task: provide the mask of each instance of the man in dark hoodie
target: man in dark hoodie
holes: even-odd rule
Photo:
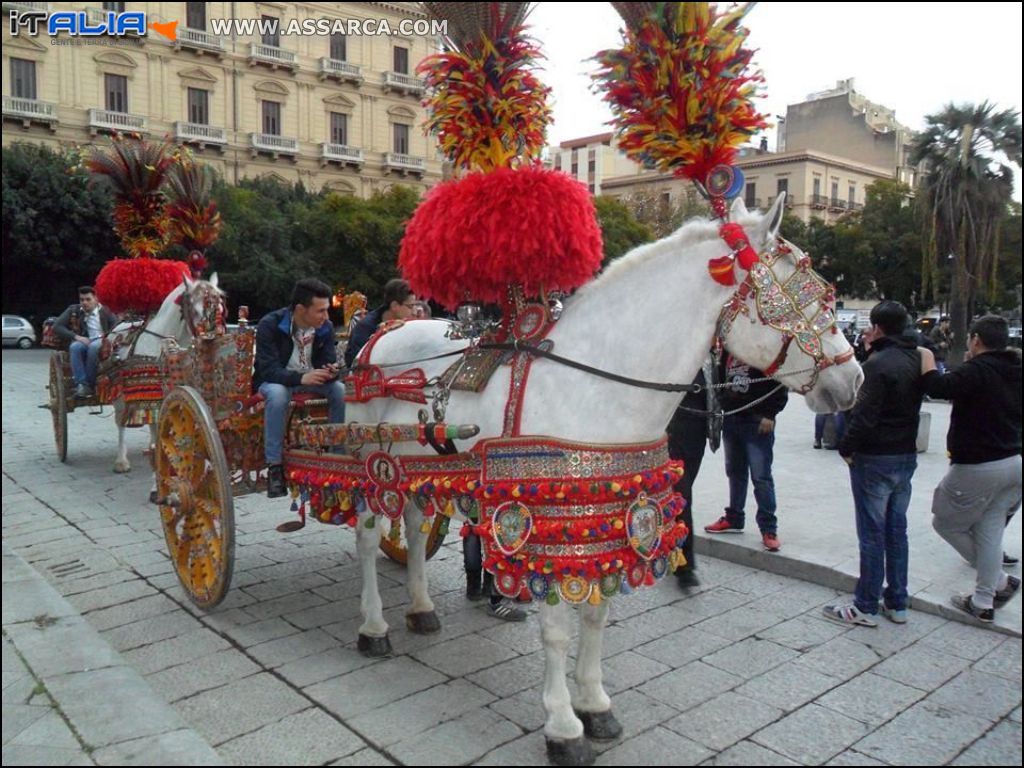
[[[772,472],[775,420],[778,414],[787,404],[788,392],[776,382],[767,378],[763,372],[746,364],[727,353],[723,358],[720,372],[722,380],[727,386],[718,393],[722,410],[728,411],[744,408],[741,412],[725,417],[722,436],[730,494],[729,505],[718,521],[705,527],[705,532],[713,534],[738,533],[744,529],[748,479],[753,482],[757,511],[756,519],[765,549],[773,553],[781,549],[777,534],[776,497]]]
[[[907,621],[908,592],[907,587],[909,555],[906,514],[911,496],[911,479],[917,467],[916,442],[922,397],[922,358],[915,337],[904,335],[909,317],[904,305],[894,301],[882,301],[871,310],[871,328],[864,334],[869,347],[868,358],[863,365],[864,379],[839,448],[840,455],[849,463],[860,555],[860,574],[853,603],[826,606],[823,610],[826,617],[842,623],[876,628],[880,600],[884,600],[882,614],[899,625]],[[883,595],[883,581],[888,583]]]
[[[953,405],[947,443],[952,466],[935,491],[932,508],[934,529],[978,571],[973,595],[953,596],[952,605],[987,623],[994,621],[994,612],[1012,598],[1020,588],[1020,579],[1002,571],[1002,539],[1006,519],[1020,506],[1022,497],[1022,371],[1021,358],[1017,350],[1007,349],[1008,325],[1004,318],[990,315],[976,320],[969,331],[967,361],[943,376],[936,369],[927,373],[923,382],[930,397],[952,400]]]

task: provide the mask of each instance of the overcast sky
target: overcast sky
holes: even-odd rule
[[[896,119],[914,130],[922,129],[925,115],[939,111],[945,103],[992,101],[1000,108],[1022,109],[1022,3],[802,3],[762,2],[747,15],[748,44],[757,50],[754,61],[763,70],[766,80],[762,111],[769,115],[784,114],[786,105],[804,100],[808,94],[834,87],[837,80],[854,77],[857,92],[896,111]],[[541,77],[553,90],[554,123],[548,135],[552,143],[606,131],[610,113],[588,87],[594,63],[586,60],[603,48],[618,46],[621,21],[609,3],[539,2],[528,20],[548,59]],[[774,130],[769,130],[770,146],[775,147]],[[1015,197],[1020,200],[1020,178]]]

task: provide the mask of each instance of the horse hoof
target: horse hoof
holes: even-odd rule
[[[158,496],[157,491],[154,490],[149,493],[149,503],[154,504],[158,504]]]
[[[583,724],[585,735],[589,738],[598,741],[610,741],[620,738],[623,732],[622,726],[610,710],[599,712],[584,712],[573,710]]]
[[[433,634],[441,630],[441,624],[436,612],[432,611],[417,613],[411,613],[406,615],[406,622],[408,630],[417,634]]]
[[[595,753],[587,740],[583,736],[576,739],[562,740],[546,739],[547,754],[551,763],[560,766],[583,766],[592,765],[595,760]]]
[[[375,658],[386,657],[392,655],[392,648],[388,635],[377,637],[359,634],[358,638],[357,649],[364,655],[368,657]]]
[[[122,474],[130,472],[131,466],[126,462],[115,462],[113,469],[114,473]]]

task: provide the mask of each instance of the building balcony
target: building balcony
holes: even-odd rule
[[[385,153],[384,158],[384,166],[386,171],[393,171],[404,174],[410,173],[421,175],[425,173],[425,159],[405,154],[397,153]]]
[[[186,27],[179,27],[177,31],[177,37],[173,44],[175,50],[192,50],[200,54],[209,52],[221,58],[226,54],[222,39],[204,30],[193,29]]]
[[[298,69],[297,53],[279,47],[257,43],[252,43],[250,47],[250,54],[248,60],[250,65],[259,64],[269,65],[274,68],[286,68],[294,72]]]
[[[394,91],[419,97],[423,95],[424,91],[424,85],[422,80],[414,76],[390,71],[384,73],[384,77],[383,88],[385,92]]]
[[[849,201],[847,205],[848,205],[848,210],[854,211],[862,209],[864,207],[862,203],[852,202],[854,201]]]
[[[47,125],[52,130],[56,130],[58,121],[56,104],[32,99],[4,95],[2,102],[2,112],[5,119],[22,121],[23,127],[28,128],[33,123],[39,123]]]
[[[321,144],[321,153],[322,165],[326,165],[332,162],[355,167],[361,167],[364,162],[364,155],[362,149],[345,145],[325,142]]]
[[[830,210],[835,211],[845,211],[847,208],[847,202],[848,201],[836,198],[832,198],[829,202],[828,206]]]
[[[319,76],[321,80],[332,78],[344,82],[349,82],[358,85],[362,84],[364,78],[362,74],[360,66],[344,61],[324,57],[320,59],[320,69]]]
[[[269,154],[276,159],[280,155],[291,156],[294,160],[300,149],[296,138],[263,133],[252,133],[251,138],[254,156],[260,153]]]
[[[221,147],[227,143],[226,132],[225,128],[190,122],[179,121],[174,123],[174,138],[184,143],[190,143],[204,145],[213,145]]]
[[[146,120],[144,116],[127,113],[117,112],[110,110],[93,108],[88,110],[88,121],[90,132],[94,135],[99,132],[140,133],[146,133]]]
[[[23,11],[34,11],[49,12],[49,2],[5,2],[2,3],[2,8],[5,12],[10,10]]]
[[[828,203],[828,199],[826,196],[818,194],[813,194],[811,196],[810,207],[816,209],[823,209],[827,207]]]

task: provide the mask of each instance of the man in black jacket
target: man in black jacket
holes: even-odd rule
[[[729,505],[717,522],[704,527],[707,533],[720,534],[741,532],[744,528],[748,478],[753,482],[757,511],[756,519],[765,549],[774,553],[781,548],[777,534],[776,497],[772,470],[775,420],[778,413],[787,405],[788,392],[776,382],[766,378],[763,372],[746,364],[727,353],[723,358],[720,373],[723,383],[729,385],[720,391],[719,398],[723,411],[752,406],[739,413],[725,417],[722,436],[730,494]]]
[[[923,382],[930,397],[953,400],[947,444],[952,466],[935,491],[932,508],[934,529],[977,570],[974,595],[952,597],[953,605],[987,623],[994,621],[994,612],[1012,598],[1020,588],[1020,579],[1002,572],[1002,539],[1006,521],[1022,503],[1022,369],[1020,353],[1008,348],[1008,325],[1004,318],[987,315],[974,322],[969,332],[967,361],[943,376],[937,369],[927,373]]]
[[[384,299],[383,304],[365,315],[353,328],[344,355],[346,366],[351,369],[357,355],[382,324],[397,320],[404,321],[415,317],[416,308],[419,303],[408,282],[398,277],[387,282],[384,287]]]
[[[69,342],[69,356],[76,389],[74,394],[75,398],[87,398],[92,396],[96,380],[102,339],[117,323],[116,315],[98,302],[94,287],[83,286],[78,289],[79,303],[70,305],[54,323],[53,330],[59,336]]]
[[[911,496],[911,479],[917,467],[917,434],[923,391],[921,384],[922,360],[915,338],[904,335],[909,316],[904,306],[896,301],[882,301],[871,310],[871,329],[865,334],[870,352],[863,368],[865,378],[839,448],[840,455],[849,463],[860,553],[860,574],[853,603],[825,606],[825,616],[840,623],[876,627],[880,600],[884,599],[883,614],[895,623],[905,623],[907,619],[908,592],[907,587],[909,552],[906,515]],[[888,582],[883,594],[883,582]]]
[[[265,459],[268,465],[268,497],[273,498],[286,495],[282,461],[285,421],[292,392],[296,390],[319,393],[328,399],[331,423],[340,423],[345,421],[344,386],[338,380],[333,325],[327,317],[331,293],[327,285],[316,279],[303,279],[295,284],[290,306],[271,312],[261,319],[257,328],[254,384],[266,399],[264,418]]]

